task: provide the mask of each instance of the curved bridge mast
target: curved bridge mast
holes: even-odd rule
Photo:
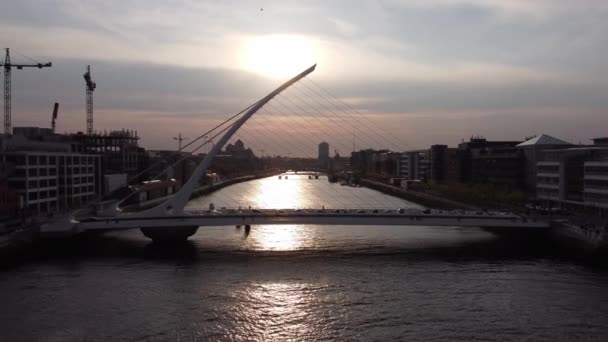
[[[198,184],[200,178],[205,174],[213,159],[242,125],[267,103],[280,93],[311,73],[315,70],[317,64],[315,64],[291,79],[260,100],[230,127],[209,152],[195,170],[190,178],[174,196],[157,206],[152,208],[130,216],[160,216],[177,214],[181,214],[191,195]]]

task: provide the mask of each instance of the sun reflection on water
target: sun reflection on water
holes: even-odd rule
[[[270,178],[266,178],[261,180],[257,185],[256,190],[256,202],[258,202],[260,207],[267,208],[296,208],[300,206],[303,200],[302,187],[299,181],[288,181],[278,182],[274,179]]]
[[[333,325],[332,320],[327,320],[328,313],[318,312],[329,286],[323,284],[303,283],[287,281],[288,282],[273,282],[252,284],[235,295],[241,299],[237,308],[243,324],[242,329],[254,333],[257,340],[292,340],[297,339],[316,340],[331,337],[326,335],[328,330],[326,325]]]
[[[280,226],[255,226],[248,238],[247,243],[251,249],[261,250],[284,251],[291,251],[300,249],[310,245],[312,240],[311,231],[303,229],[303,226],[291,225],[282,225]]]

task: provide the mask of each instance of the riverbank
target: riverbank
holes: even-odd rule
[[[551,237],[566,248],[570,248],[579,250],[583,253],[595,256],[599,255],[604,256],[608,254],[608,232],[604,229],[588,229],[576,223],[570,222],[566,219],[556,219],[548,218],[552,220]],[[428,207],[448,210],[453,209],[480,210],[478,207],[457,201],[425,193],[405,190],[401,188],[380,182],[367,179],[361,179],[359,184],[383,193],[400,198]],[[525,208],[519,208],[516,212],[525,212]]]
[[[381,192],[393,196],[407,200],[427,207],[431,207],[439,209],[456,209],[479,210],[479,208],[471,205],[441,197],[415,191],[410,191],[380,182],[362,178],[359,183],[361,185]]]
[[[595,253],[606,255],[608,251],[608,235],[606,231],[602,229],[586,229],[580,226],[564,220],[554,220],[552,223],[552,231],[553,235],[558,241],[563,243],[566,242],[567,247],[572,247]]]
[[[281,174],[283,172],[268,172],[266,173],[261,173],[253,175],[248,175],[234,178],[214,184],[200,187],[193,192],[190,199],[198,198],[198,197],[206,195],[219,190],[225,187],[235,184],[248,181],[274,176]]]
[[[0,235],[0,266],[10,263],[12,261],[12,256],[18,255],[36,242],[39,237],[39,224],[31,225],[17,229],[13,231]]]

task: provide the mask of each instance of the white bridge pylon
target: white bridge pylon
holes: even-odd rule
[[[205,174],[213,159],[222,149],[225,145],[232,137],[255,113],[276,96],[314,71],[317,65],[315,64],[286,82],[253,105],[250,109],[233,124],[218,141],[197,167],[186,183],[170,198],[164,202],[152,208],[137,213],[127,214],[130,217],[151,217],[175,215],[183,214],[184,208],[189,200],[198,183],[199,179]]]

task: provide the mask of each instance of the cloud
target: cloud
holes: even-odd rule
[[[482,8],[494,11],[500,14],[531,16],[539,18],[544,18],[565,13],[580,12],[584,13],[589,12],[604,11],[608,10],[608,4],[602,0],[581,0],[577,1],[565,0],[535,0],[533,1],[527,0],[426,0],[381,0],[384,5],[408,8],[417,7],[435,8],[446,7],[453,7],[470,6]]]
[[[14,61],[21,59],[17,51],[54,64],[51,69],[14,71],[13,78],[13,114],[16,125],[47,125],[53,101],[61,102],[60,129],[82,130],[84,126],[84,96],[82,74],[86,65],[91,63],[98,88],[95,94],[96,125],[101,129],[122,128],[138,129],[146,147],[173,147],[170,137],[177,129],[190,136],[263,96],[280,83],[251,73],[242,62],[242,48],[249,39],[275,33],[309,40],[317,48],[319,65],[312,77],[410,146],[421,147],[434,142],[454,143],[475,133],[511,139],[542,131],[543,127],[574,142],[605,127],[603,118],[608,107],[605,57],[608,44],[607,2],[596,0],[569,1],[563,0],[500,0],[320,1],[288,0],[261,5],[239,1],[147,0],[93,2],[73,0],[39,1],[4,1],[0,5],[0,42],[15,49]],[[325,134],[318,125],[308,124],[314,137]],[[321,113],[324,109],[319,104],[310,105]],[[268,132],[289,132],[271,127]]]

